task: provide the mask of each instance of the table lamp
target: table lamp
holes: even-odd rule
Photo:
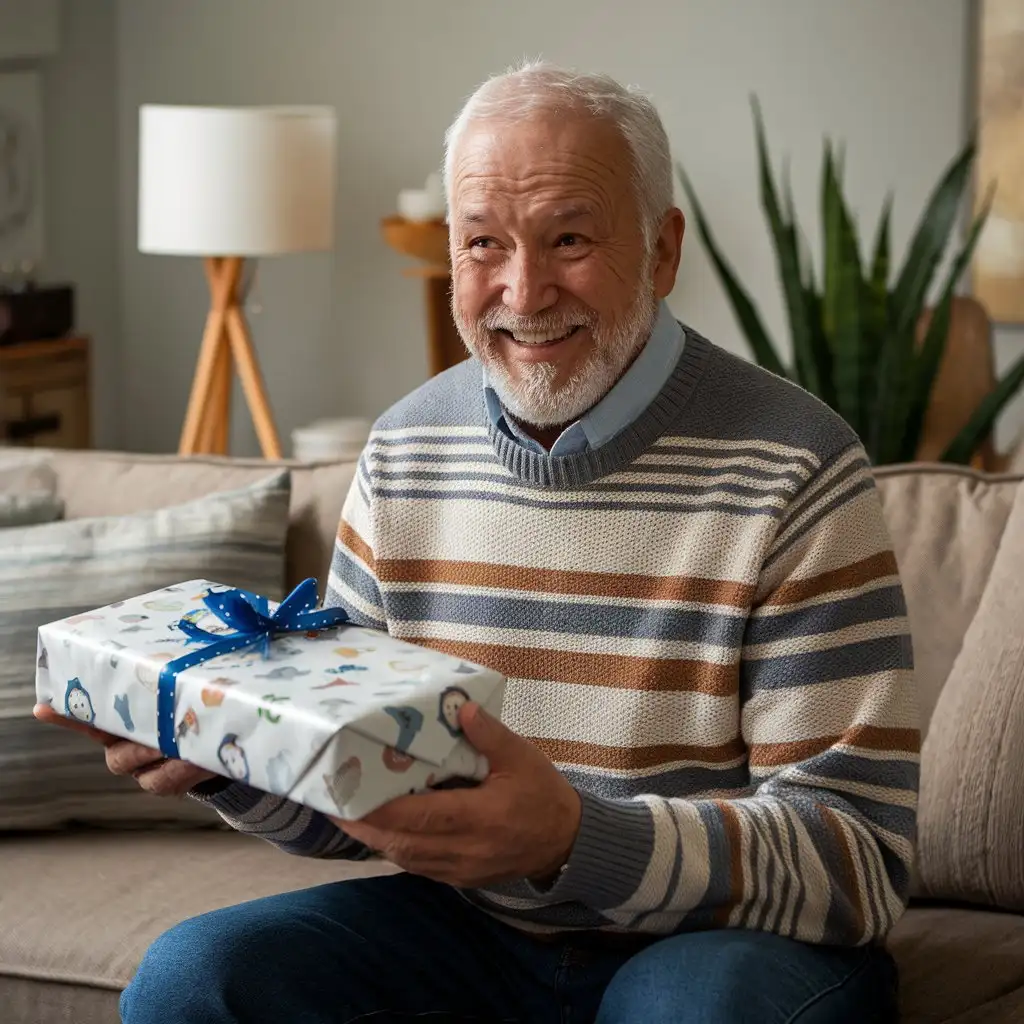
[[[143,253],[203,256],[211,299],[179,445],[179,454],[227,453],[233,366],[238,373],[264,458],[281,458],[281,446],[262,377],[238,297],[244,259],[331,248],[334,236],[335,115],[333,109],[320,107],[213,107],[144,105],[140,108],[138,249]]]

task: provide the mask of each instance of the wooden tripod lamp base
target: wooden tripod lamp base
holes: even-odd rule
[[[179,455],[227,454],[233,372],[237,372],[263,455],[266,459],[280,459],[282,455],[280,442],[257,359],[238,298],[238,287],[244,262],[241,257],[207,257],[204,262],[211,295],[211,308],[207,318],[179,446]]]

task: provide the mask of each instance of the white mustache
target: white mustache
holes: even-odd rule
[[[488,330],[503,330],[512,333],[549,333],[564,334],[575,328],[592,326],[595,320],[593,316],[581,312],[573,313],[548,313],[531,316],[521,316],[502,308],[496,308],[489,311],[480,318],[481,325]]]

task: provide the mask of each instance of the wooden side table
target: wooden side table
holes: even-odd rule
[[[54,340],[20,343],[0,348],[0,429],[6,436],[2,440],[9,445],[66,448],[87,448],[91,447],[90,368],[89,339],[83,335]]]
[[[433,376],[465,359],[468,355],[451,315],[450,304],[451,281],[448,248],[448,226],[442,221],[415,222],[396,217],[390,217],[381,222],[382,233],[389,245],[397,251],[421,260],[421,265],[411,267],[404,271],[406,276],[422,278],[424,285],[426,315],[428,368]]]

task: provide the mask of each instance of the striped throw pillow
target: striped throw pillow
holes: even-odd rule
[[[65,521],[0,530],[0,831],[53,828],[71,824],[131,826],[217,824],[216,816],[196,801],[161,799],[140,790],[133,780],[109,775],[99,745],[59,728],[41,724],[32,717],[37,631],[39,625],[189,579],[206,578],[280,599],[284,585],[286,533],[288,529],[291,482],[289,471],[279,471],[252,485],[151,512]]]

